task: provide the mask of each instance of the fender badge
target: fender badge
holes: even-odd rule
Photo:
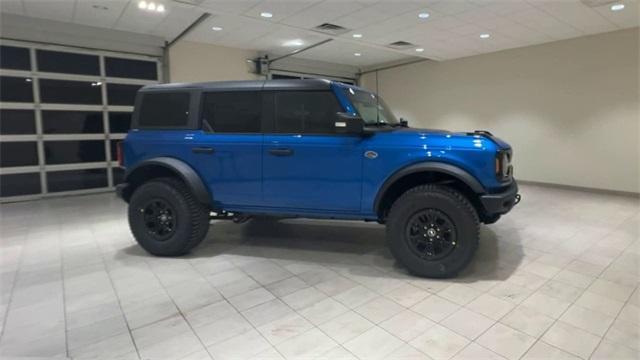
[[[374,151],[366,151],[364,154],[365,157],[369,159],[374,159],[378,157],[378,153]]]

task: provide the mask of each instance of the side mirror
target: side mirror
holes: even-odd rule
[[[335,121],[335,127],[336,133],[341,134],[354,134],[363,135],[365,132],[365,123],[363,119],[359,116],[348,113],[342,112],[338,112]]]

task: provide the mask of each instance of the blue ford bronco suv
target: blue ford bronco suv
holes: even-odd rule
[[[227,219],[242,222],[253,217],[294,217],[375,221],[386,225],[386,234],[391,253],[413,274],[428,277],[453,277],[470,262],[478,245],[480,223],[494,223],[520,200],[512,171],[510,146],[486,131],[463,133],[413,128],[397,118],[377,95],[355,86],[320,79],[298,80],[244,81],[153,85],[142,88],[137,95],[131,130],[118,149],[122,166],[126,168],[124,181],[117,189],[118,195],[129,203],[128,218],[132,232],[138,243],[152,255],[173,256],[187,253],[205,238],[212,219]]]

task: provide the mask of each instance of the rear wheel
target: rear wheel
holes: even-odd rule
[[[477,213],[469,201],[461,194],[455,190],[447,187],[435,185],[424,185],[409,190],[394,202],[387,220],[387,238],[390,249],[396,259],[408,268],[410,272],[419,276],[441,278],[454,276],[470,262],[478,246],[479,232],[479,222]]]
[[[128,215],[131,230],[137,242],[149,253],[160,256],[174,256],[183,255],[196,246],[205,238],[209,227],[209,210],[195,199],[183,182],[174,178],[161,178],[145,183],[137,188],[130,199]]]

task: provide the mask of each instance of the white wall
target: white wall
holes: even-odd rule
[[[515,154],[515,174],[517,178],[533,181],[630,192],[640,192],[640,158],[638,28],[625,30],[442,62],[430,61],[379,71],[378,84],[380,94],[399,116],[406,117],[413,126],[462,130],[487,129],[512,144]],[[362,77],[363,86],[375,90],[375,72]]]
[[[260,78],[259,76],[250,72],[253,66],[246,59],[253,59],[258,56],[257,52],[253,51],[186,41],[183,40],[176,43],[169,48],[169,70],[171,82],[190,82],[236,80],[252,80]]]

